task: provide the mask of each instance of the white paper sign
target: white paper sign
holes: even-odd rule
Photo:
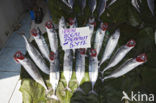
[[[59,36],[61,36],[61,43],[62,47],[64,50],[69,49],[85,48],[89,48],[91,47],[90,42],[90,36],[89,27],[82,27],[78,28],[73,28],[67,29],[63,29],[61,34],[63,34]]]

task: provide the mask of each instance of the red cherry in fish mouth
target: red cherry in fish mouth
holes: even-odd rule
[[[48,29],[52,29],[53,28],[52,23],[52,21],[47,21],[45,24],[45,25]]]
[[[136,44],[137,43],[133,40],[129,40],[127,44],[125,44],[129,47],[134,47]]]
[[[89,54],[93,57],[94,57],[98,54],[97,53],[96,49],[90,49],[90,50]]]
[[[49,57],[51,61],[53,61],[55,57],[55,53],[54,52],[50,52],[50,56]]]
[[[103,23],[101,24],[101,28],[103,31],[107,30],[108,26],[108,23]]]
[[[92,22],[89,24],[94,25],[94,28],[96,26],[96,22]]]
[[[73,18],[69,18],[68,21],[69,21],[69,25],[73,25],[74,23],[74,19]]]
[[[16,62],[20,62],[17,60],[23,60],[25,58],[21,51],[17,51],[14,55],[14,59]]]
[[[37,29],[33,28],[31,31],[32,36],[37,36],[38,34],[38,33]]]
[[[140,55],[136,57],[136,61],[141,62],[146,62],[147,60],[147,56],[144,52],[143,54],[140,54]]]
[[[86,49],[85,48],[81,48],[79,49],[80,53],[80,54],[84,55],[86,53]]]

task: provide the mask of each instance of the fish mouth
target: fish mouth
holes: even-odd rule
[[[37,29],[33,28],[31,31],[32,36],[37,36],[38,34],[38,33]]]
[[[129,47],[134,47],[136,44],[135,40],[131,39],[131,41],[130,39],[126,45]]]
[[[47,21],[45,24],[45,25],[48,29],[52,29],[53,25],[52,27],[52,21]]]
[[[17,60],[23,60],[25,58],[21,51],[17,51],[14,55],[14,59],[16,62],[20,62]]]
[[[146,62],[147,60],[147,56],[144,52],[143,54],[140,54],[140,55],[136,57],[136,61],[141,62]]]
[[[56,55],[55,54],[55,53],[51,51],[49,57],[52,62],[54,60]]]
[[[108,23],[101,23],[101,28],[103,31],[107,30],[108,26]]]
[[[96,49],[91,48],[89,51],[89,55],[93,57],[97,56],[97,52]]]
[[[73,25],[75,22],[73,18],[69,18],[68,21],[69,21],[69,25]]]

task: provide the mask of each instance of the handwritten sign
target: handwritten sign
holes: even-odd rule
[[[64,50],[69,49],[85,48],[87,48],[91,47],[90,42],[90,36],[89,27],[82,27],[80,28],[74,28],[66,29],[62,29],[62,33],[60,34],[63,34],[59,36],[61,36],[61,43],[62,47]]]

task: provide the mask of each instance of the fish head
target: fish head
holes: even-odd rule
[[[37,29],[33,28],[31,31],[31,35],[35,37],[38,36],[39,32]]]
[[[97,56],[97,52],[96,49],[92,49],[92,47],[89,51],[89,55],[93,57],[96,57]]]
[[[113,37],[112,35],[113,39],[119,39],[120,35],[120,30],[118,28],[113,35]]]
[[[47,21],[45,24],[45,25],[48,29],[52,29],[53,28],[52,21]]]
[[[49,57],[52,62],[55,58],[55,53],[51,51]]]
[[[143,54],[140,54],[140,55],[136,57],[136,61],[139,62],[146,62],[147,60],[147,56],[144,52]]]
[[[92,25],[96,26],[95,18],[91,17],[90,19],[89,17],[89,24]]]
[[[84,48],[80,48],[79,51],[81,55],[85,55],[86,51],[86,49]]]
[[[16,62],[20,62],[17,60],[23,60],[25,58],[21,51],[17,51],[14,55],[14,59]]]
[[[126,45],[128,47],[135,47],[136,43],[134,40],[129,40]]]
[[[108,23],[101,23],[100,27],[103,31],[107,30],[108,26]]]
[[[70,18],[68,19],[69,25],[73,25],[74,24],[76,20],[72,18]]]

